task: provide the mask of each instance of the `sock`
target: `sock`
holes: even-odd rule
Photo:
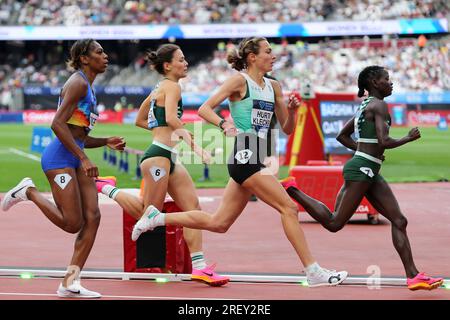
[[[161,212],[155,219],[158,226],[164,226],[165,224],[165,220],[166,214]]]
[[[318,263],[316,262],[314,262],[314,263],[310,265],[305,268],[306,274],[307,276],[316,274],[322,270],[322,269]]]
[[[192,268],[197,269],[203,269],[207,267],[206,262],[204,258],[204,255],[202,251],[198,252],[196,252],[191,254],[192,266]]]
[[[114,200],[115,199],[117,195],[120,190],[112,185],[106,184],[102,187],[102,193],[110,198]]]
[[[166,214],[162,212],[157,209],[155,209],[159,211],[159,214],[154,217],[155,223],[158,226],[164,226],[165,224],[165,220]],[[143,216],[144,216],[148,218],[150,215],[152,211],[150,209],[150,205],[145,211]]]
[[[74,265],[69,265],[67,268],[66,275],[64,279],[63,280],[63,286],[66,288],[72,284],[73,284],[74,280],[78,280],[80,275],[81,270],[80,269],[78,266]]]

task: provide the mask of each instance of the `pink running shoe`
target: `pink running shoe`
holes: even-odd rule
[[[215,272],[214,271],[216,264],[214,264],[202,269],[193,269],[191,279],[195,281],[198,281],[203,282],[211,286],[215,286],[216,287],[224,285],[229,282],[229,278],[224,276],[219,275]]]
[[[97,177],[95,180],[96,186],[99,193],[101,193],[104,186],[108,184],[109,185],[116,186],[116,180],[117,180],[115,176],[106,176],[104,177]]]
[[[414,278],[410,279],[411,278],[407,278],[407,283],[408,289],[413,290],[431,290],[435,289],[439,287],[443,284],[444,280],[443,278],[432,278],[428,276],[423,272],[417,274]]]
[[[286,190],[290,187],[294,187],[298,189],[298,185],[297,185],[295,177],[291,176],[288,177],[279,181]]]

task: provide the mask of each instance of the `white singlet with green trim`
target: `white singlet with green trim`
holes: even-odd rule
[[[239,133],[253,133],[262,138],[267,138],[267,134],[269,129],[275,106],[275,94],[270,79],[264,77],[264,88],[261,88],[248,74],[241,72],[240,74],[246,79],[247,85],[247,91],[248,95],[243,100],[237,101],[230,101],[229,104],[230,111],[236,127]]]

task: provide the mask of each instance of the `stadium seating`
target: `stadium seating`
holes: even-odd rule
[[[298,90],[302,79],[308,78],[317,92],[352,92],[356,90],[356,78],[359,71],[367,65],[374,64],[386,66],[391,72],[391,77],[397,92],[416,91],[442,92],[450,89],[450,64],[448,58],[450,46],[449,36],[438,39],[429,39],[424,47],[419,47],[415,38],[374,40],[362,39],[326,41],[315,43],[298,42],[294,44],[273,45],[277,60],[274,66],[273,74],[281,82],[285,90]],[[58,86],[63,84],[70,74],[62,61],[57,65],[37,67],[32,57],[22,58],[17,66],[6,64],[0,66],[0,87],[13,86],[20,87],[28,85]],[[212,91],[234,72],[227,64],[225,47],[220,45],[221,49],[210,53],[209,58],[190,66],[188,77],[181,81],[185,92],[203,93]],[[153,86],[158,80],[158,74],[148,69],[148,65],[136,61],[142,58],[139,56],[127,66],[111,64],[105,74],[99,75],[96,81],[96,85]]]
[[[246,1],[238,0],[166,0],[144,1],[122,0],[42,0],[26,0],[22,1],[4,0],[0,2],[0,25],[59,25],[152,24],[233,23],[253,23],[356,20],[396,19],[432,17],[437,18],[448,17],[450,13],[450,2],[443,0],[401,0],[394,3],[387,0],[315,0],[301,1],[279,0]],[[448,58],[450,46],[450,36],[435,35],[420,46],[416,37],[407,39],[386,36],[379,40],[364,38],[347,40],[343,39],[330,41],[325,38],[315,43],[298,41],[290,44],[284,39],[281,44],[273,45],[277,60],[272,74],[281,82],[285,90],[298,90],[303,79],[308,78],[317,92],[352,92],[356,90],[356,76],[363,67],[372,64],[384,65],[390,70],[396,92],[414,91],[441,92],[450,90],[450,63]],[[63,84],[71,74],[66,68],[62,52],[67,52],[67,45],[59,44],[51,51],[48,47],[17,54],[7,49],[0,53],[0,109],[8,108],[11,94],[15,89],[30,85],[57,87]],[[121,55],[122,48],[115,47],[106,51],[110,56],[110,65],[107,71],[96,78],[96,85],[153,86],[159,78],[156,72],[149,71],[143,59],[144,50],[141,46],[130,54],[122,54],[122,60],[115,58]],[[198,93],[211,92],[233,72],[226,62],[226,49],[233,44],[219,43],[217,51],[205,48],[203,57],[197,57],[202,61],[191,61],[188,77],[182,81],[185,92]],[[189,59],[189,49],[182,47]]]
[[[450,11],[449,1],[441,0],[434,1],[428,0],[404,0],[392,2],[387,0],[309,0],[305,1],[275,0],[242,1],[238,0],[158,0],[154,1],[112,0],[83,0],[69,1],[45,0],[41,1],[33,0],[22,1],[2,0],[0,6],[0,25],[54,25],[73,24],[90,25],[113,24],[161,24],[224,23],[282,22],[301,21],[350,20],[363,20],[434,17],[441,18],[446,16]]]

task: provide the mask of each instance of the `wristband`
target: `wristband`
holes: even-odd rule
[[[225,119],[223,119],[219,122],[218,126],[223,132],[224,129],[222,127],[222,126],[225,122]]]

